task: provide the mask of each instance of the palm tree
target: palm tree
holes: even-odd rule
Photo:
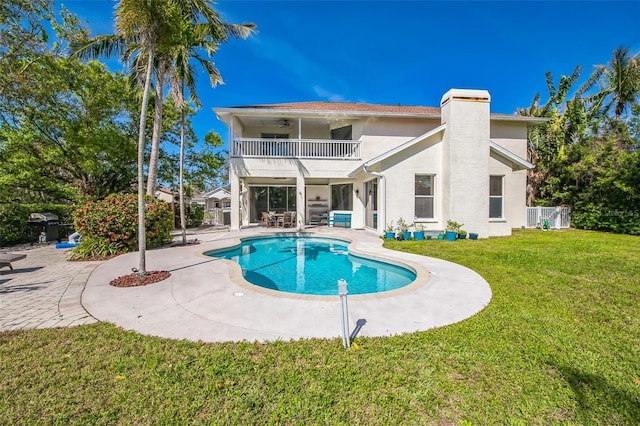
[[[207,72],[212,87],[223,83],[222,77],[210,58],[216,53],[220,44],[227,41],[231,37],[244,39],[255,31],[255,25],[251,23],[237,24],[224,23],[212,8],[207,15],[208,20],[204,23],[192,22],[189,17],[185,15],[179,37],[166,53],[167,62],[171,67],[170,72],[175,103],[181,112],[181,125],[179,175],[179,190],[180,218],[183,244],[186,244],[186,223],[184,199],[184,152],[185,148],[184,133],[185,124],[184,119],[185,93],[187,89],[193,102],[199,107],[200,103],[197,96],[195,71],[191,63],[195,61]],[[206,53],[206,57],[201,56],[201,52]]]
[[[220,16],[213,8],[213,0],[173,0],[176,7],[172,8],[171,22],[175,24],[177,30],[166,35],[171,35],[163,40],[165,49],[157,56],[157,66],[154,126],[147,184],[147,194],[152,196],[155,191],[157,176],[162,113],[163,88],[165,76],[175,70],[175,65],[173,61],[178,60],[188,63],[190,59],[196,59],[209,75],[213,86],[223,81],[213,63],[194,53],[204,48],[209,58],[215,53],[219,44],[227,41],[229,37],[240,38],[245,38],[255,31],[255,24],[251,23],[237,24],[229,24],[224,22]],[[193,96],[195,92],[195,86],[188,89]],[[182,45],[185,50],[181,53],[178,52]],[[176,87],[174,81],[173,92],[177,93]]]
[[[638,99],[640,95],[640,52],[633,55],[628,47],[620,46],[614,50],[612,58],[607,65],[598,65],[592,77],[600,82],[601,88],[599,92],[591,97],[594,104],[602,110],[603,115],[607,115],[613,106],[616,121],[620,121],[623,113],[627,109],[638,103]]]
[[[139,123],[138,146],[138,235],[139,261],[138,274],[142,276],[146,275],[146,239],[145,216],[144,167],[145,132],[145,122],[155,56],[163,40],[172,30],[167,12],[168,8],[167,1],[157,0],[121,0],[116,7],[115,20],[115,34],[98,36],[82,46],[73,46],[74,54],[84,59],[118,55],[122,61],[128,62],[132,60],[137,70],[145,69],[143,77],[140,72],[136,75],[144,84]]]

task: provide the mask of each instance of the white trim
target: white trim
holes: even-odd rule
[[[418,118],[440,118],[442,114],[416,113],[360,111],[324,110],[320,109],[316,110],[285,109],[239,108],[213,108],[214,112],[220,121],[224,121],[220,114],[229,114],[233,116],[257,116],[286,117],[294,115],[301,117],[314,117],[312,118],[324,117],[329,113],[332,119],[337,116],[342,117],[395,117]]]
[[[435,174],[415,173],[414,176],[414,222],[423,220],[424,221],[435,220],[437,216],[436,206],[437,202],[435,186]],[[416,216],[416,200],[418,197],[425,198],[432,198],[432,217],[420,217]],[[418,176],[426,176],[430,177],[430,182],[432,195],[420,195],[416,194],[415,185],[415,181]]]
[[[506,160],[512,164],[512,170],[514,171],[534,168],[535,166],[521,157],[513,153],[491,140],[490,141],[490,152],[491,152]]]
[[[491,181],[489,187],[489,221],[491,222],[502,221],[506,221],[505,214],[505,175],[490,175],[489,178],[500,178],[501,186],[501,192],[500,196],[491,195]],[[501,201],[501,211],[499,217],[491,217],[491,200],[494,199],[498,199],[498,197]]]
[[[353,171],[347,176],[352,177],[361,171],[392,156],[428,138],[444,131],[447,127],[446,122],[428,132],[412,139],[380,155],[366,162]]]
[[[230,191],[229,191],[223,187],[219,187],[214,189],[200,194],[200,196],[204,199],[208,199],[212,197],[216,192],[221,192],[225,194],[226,196],[222,198],[218,198],[218,199],[229,198],[231,197],[231,195]]]
[[[221,107],[219,108],[212,108],[217,118],[224,122],[222,115],[228,115],[240,117],[245,116],[260,116],[283,117],[297,116],[298,118],[307,117],[317,118],[324,117],[329,113],[332,118],[338,116],[342,118],[347,117],[392,117],[437,119],[441,118],[441,113],[418,113],[396,112],[354,111],[323,109],[309,110],[311,109],[292,109],[270,108],[245,108]],[[549,118],[517,115],[497,114],[490,114],[490,121],[524,122],[534,124],[541,124],[549,121]]]

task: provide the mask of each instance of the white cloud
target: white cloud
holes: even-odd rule
[[[313,89],[317,96],[318,96],[332,102],[343,102],[345,101],[345,97],[343,95],[332,93],[328,91],[317,85],[316,84],[313,88]]]
[[[284,72],[292,73],[295,78],[292,82],[301,89],[314,93],[318,96],[326,99],[330,101],[344,101],[345,97],[334,90],[337,85],[339,89],[347,86],[338,78],[333,74],[328,72],[320,65],[314,62],[307,56],[290,44],[280,39],[274,37],[262,35],[251,39],[252,43],[252,47],[256,55],[268,60],[274,64]]]

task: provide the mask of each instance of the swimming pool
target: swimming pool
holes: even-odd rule
[[[347,281],[349,294],[363,294],[381,292],[397,289],[406,286],[415,280],[417,274],[407,268],[354,255],[348,252],[348,242],[331,238],[292,236],[248,239],[244,241],[238,246],[226,249],[207,252],[206,255],[235,261],[241,266],[244,278],[251,283],[261,287],[291,293],[318,295],[338,295],[337,283],[340,278]]]

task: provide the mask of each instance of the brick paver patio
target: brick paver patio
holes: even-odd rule
[[[22,251],[27,254],[27,258],[13,263],[13,272],[7,268],[0,269],[0,331],[56,327],[66,327],[97,322],[82,306],[80,302],[81,295],[89,275],[101,262],[70,262],[65,260],[68,250],[56,249],[53,243],[45,246]]]

